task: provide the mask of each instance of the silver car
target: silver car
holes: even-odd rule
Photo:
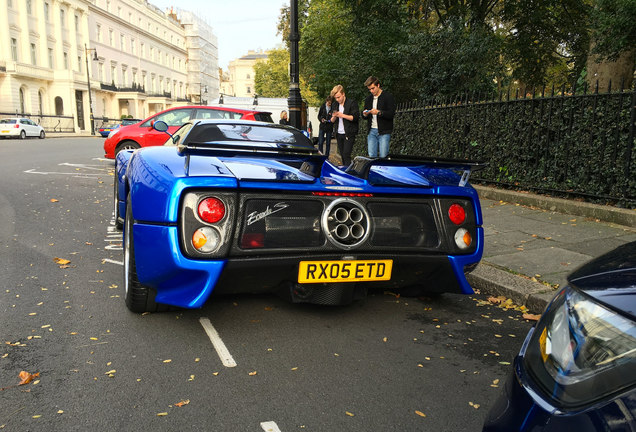
[[[26,118],[5,118],[0,120],[0,138],[17,138],[24,139],[29,136],[32,137],[38,137],[41,139],[45,138],[45,132],[42,127],[31,120]]]

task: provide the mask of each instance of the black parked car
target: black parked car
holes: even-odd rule
[[[584,265],[568,277],[569,285],[559,291],[535,327],[530,331],[514,364],[514,368],[503,393],[492,408],[486,420],[483,431],[530,431],[534,432],[559,431],[636,431],[636,241],[616,249]]]

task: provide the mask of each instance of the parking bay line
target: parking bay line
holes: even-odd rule
[[[237,365],[233,358],[214,327],[208,318],[200,318],[200,322],[212,343],[224,366],[229,367],[236,367]]]

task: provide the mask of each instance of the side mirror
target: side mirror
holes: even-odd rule
[[[152,125],[153,129],[159,132],[167,132],[168,130],[168,126],[166,122],[162,121],[154,121]]]

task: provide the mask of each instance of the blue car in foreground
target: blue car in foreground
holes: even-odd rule
[[[296,128],[268,123],[239,120],[203,120],[186,123],[162,146],[122,151],[117,156],[114,189],[115,219],[124,229],[124,272],[127,307],[136,312],[163,310],[167,306],[200,308],[213,293],[274,292],[294,302],[325,304],[346,304],[365,296],[369,287],[399,290],[408,289],[409,293],[473,292],[464,276],[482,257],[484,235],[478,194],[468,183],[469,172],[483,165],[466,161],[422,159],[399,156],[380,159],[357,157],[349,167],[334,166],[312,146],[311,141]],[[168,127],[161,121],[153,126],[164,132]]]
[[[559,291],[527,337],[514,363],[514,369],[503,393],[491,409],[482,431],[524,431],[541,432],[564,431],[588,432],[605,431],[636,431],[636,241],[616,249],[584,265],[568,277],[569,285]]]

